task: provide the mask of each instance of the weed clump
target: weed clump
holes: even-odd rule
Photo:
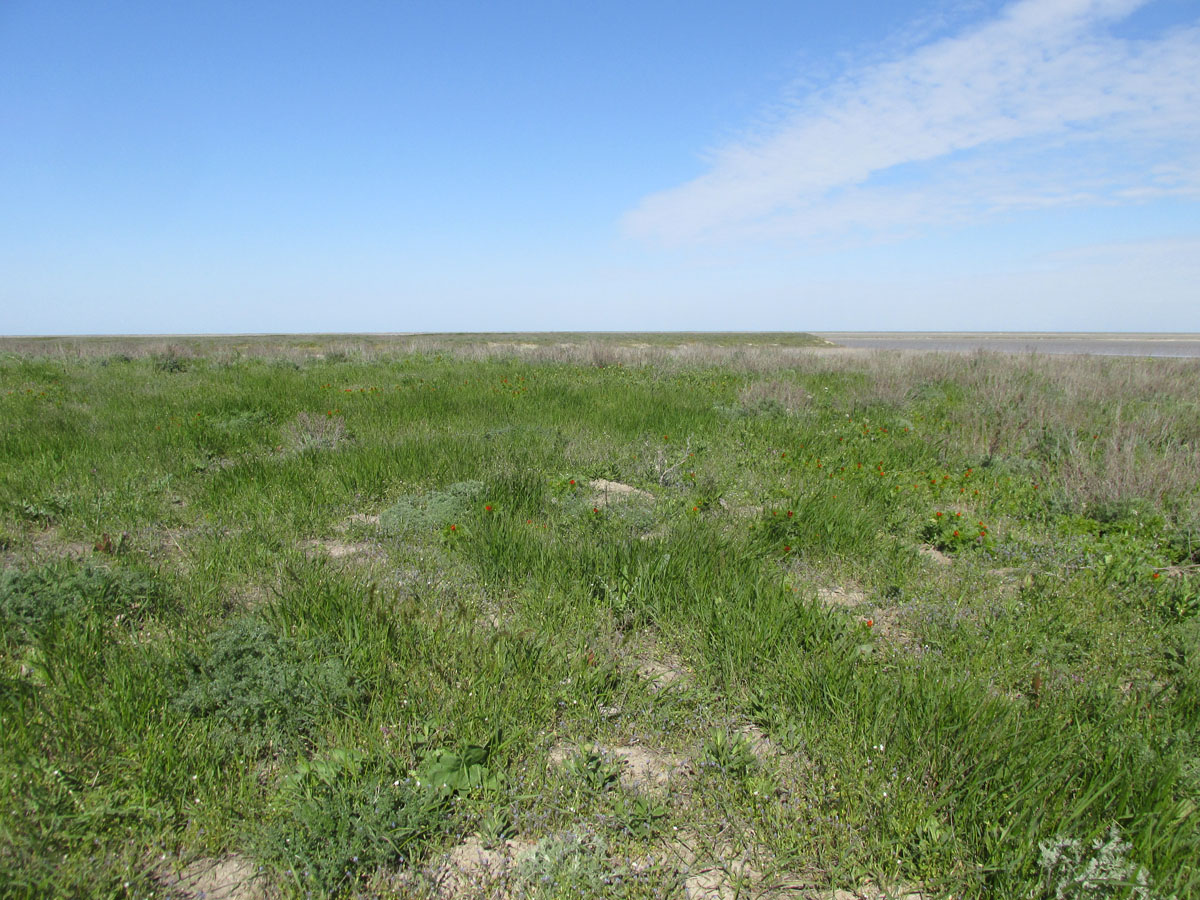
[[[703,749],[702,768],[709,768],[731,777],[740,778],[750,773],[757,765],[757,759],[754,753],[751,740],[747,735],[719,729],[713,731],[706,740]]]
[[[261,833],[259,855],[282,872],[300,890],[314,896],[342,896],[352,894],[386,867],[409,868],[424,855],[431,838],[446,831],[453,818],[446,815],[446,795],[414,780],[390,759],[368,756],[360,750],[338,748],[301,763],[284,781],[275,799],[276,816]]]
[[[601,793],[615,786],[619,781],[623,767],[622,761],[613,759],[607,754],[599,750],[580,751],[565,761],[564,771],[586,791],[590,793]]]
[[[136,623],[162,608],[165,601],[164,593],[154,579],[144,573],[124,568],[111,570],[72,564],[56,564],[27,571],[7,568],[0,576],[0,634],[7,646],[36,643],[62,628],[78,628],[105,629],[109,624]]]
[[[330,413],[324,416],[301,411],[289,427],[286,436],[286,444],[293,452],[300,453],[335,450],[348,439],[348,434],[343,416]]]
[[[236,621],[211,636],[203,654],[191,657],[185,689],[174,699],[174,708],[188,717],[211,720],[226,742],[244,751],[256,751],[269,743],[290,744],[312,735],[320,723],[354,706],[360,693],[339,658],[318,659],[288,637],[277,634],[260,621],[249,618]]]
[[[1106,839],[1096,838],[1087,849],[1078,839],[1061,837],[1040,844],[1040,865],[1044,872],[1045,886],[1048,891],[1052,890],[1055,900],[1086,900],[1090,898],[1129,897],[1135,900],[1153,900],[1157,896],[1152,892],[1148,872],[1127,858],[1132,844],[1122,840],[1119,829],[1113,825]]]
[[[383,529],[394,533],[427,532],[445,528],[463,519],[473,505],[484,494],[485,486],[483,482],[474,480],[453,483],[442,489],[419,495],[411,495],[402,498],[381,514],[380,523]]]
[[[609,858],[605,841],[598,835],[568,833],[544,838],[522,861],[518,868],[518,875],[525,883],[529,896],[538,900],[565,897],[620,897],[629,895],[637,881],[621,870],[615,868]]]

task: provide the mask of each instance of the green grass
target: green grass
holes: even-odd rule
[[[270,891],[285,896],[434,895],[438,861],[467,838],[530,848],[504,877],[513,896],[684,897],[694,871],[724,863],[729,883],[860,889],[870,882],[958,896],[1200,896],[1200,368],[1181,361],[828,353],[801,336],[504,336],[329,347],[316,338],[174,347],[29,346],[0,360],[0,896],[161,896],[193,860],[238,856],[261,868]],[[671,766],[665,786],[632,780],[615,748],[640,748]],[[681,670],[668,687],[638,673],[647,661]],[[601,495],[588,482],[603,477],[646,493]],[[1086,882],[1089,863],[1129,886]]]

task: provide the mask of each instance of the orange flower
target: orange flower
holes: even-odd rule
[[[874,621],[873,623],[873,618],[868,618],[865,623],[867,627],[873,627]]]

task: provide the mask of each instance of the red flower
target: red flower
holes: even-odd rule
[[[793,516],[793,512],[792,510],[788,510],[787,513],[787,517],[789,517],[789,518]]]
[[[873,618],[868,618],[865,623],[867,627],[873,627],[874,621],[873,623]]]
[[[456,526],[457,525],[453,524],[450,526],[450,530],[452,531],[456,531]]]
[[[599,511],[598,507],[594,507],[593,510],[594,513],[598,513]]]
[[[489,512],[493,510],[491,505],[486,505],[484,510]]]
[[[1152,579],[1156,579],[1160,578],[1160,574],[1159,572],[1155,572],[1151,575]]]
[[[576,483],[574,479],[572,479],[568,482],[571,486],[575,486]]]
[[[936,518],[937,517],[942,517],[943,513],[940,511],[939,511],[935,513]]]
[[[959,532],[960,531],[956,530],[953,532],[953,536],[955,537],[959,537]]]
[[[784,548],[784,552],[790,552],[791,548],[790,545],[785,545]]]

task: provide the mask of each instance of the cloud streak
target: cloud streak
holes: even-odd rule
[[[773,239],[793,240],[832,234],[876,237],[917,227],[973,221],[1007,211],[1074,205],[1133,203],[1164,196],[1200,196],[1200,21],[1178,26],[1150,39],[1134,40],[1114,36],[1111,28],[1146,3],[1142,0],[1020,0],[987,22],[884,61],[851,70],[828,87],[805,96],[775,123],[713,153],[709,171],[691,182],[646,197],[622,222],[630,235],[671,244]]]

